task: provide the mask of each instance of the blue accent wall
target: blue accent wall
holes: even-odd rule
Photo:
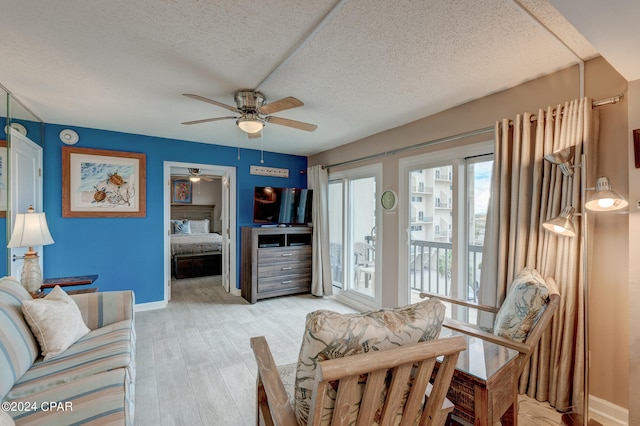
[[[235,244],[238,262],[237,278],[240,278],[240,227],[252,224],[254,186],[306,187],[306,175],[299,172],[307,169],[307,157],[265,152],[263,166],[289,168],[289,178],[254,176],[249,173],[251,165],[260,165],[260,150],[242,149],[239,161],[237,148],[86,128],[46,124],[44,134],[44,209],[55,244],[44,247],[44,277],[53,277],[92,274],[100,274],[96,284],[101,291],[131,289],[135,291],[137,303],[160,301],[164,298],[164,239],[163,209],[164,195],[163,169],[165,161],[188,162],[236,167],[238,240]],[[62,218],[62,143],[57,135],[64,128],[74,129],[80,137],[77,147],[146,153],[146,218]]]

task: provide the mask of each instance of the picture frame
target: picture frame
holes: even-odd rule
[[[146,154],[128,152],[66,146],[62,150],[62,216],[68,218],[91,217],[146,217]]]
[[[172,182],[172,204],[192,204],[192,182],[188,179],[174,179]]]
[[[635,168],[640,168],[640,129],[635,129],[634,131],[633,129],[634,149],[634,158]]]
[[[8,184],[7,173],[8,171],[7,166],[8,162],[7,155],[7,140],[0,140],[0,218],[6,218],[8,202],[8,190],[7,186]]]

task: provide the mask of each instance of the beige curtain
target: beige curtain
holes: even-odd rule
[[[329,247],[328,214],[328,174],[326,169],[319,165],[310,167],[307,171],[308,188],[313,190],[312,209],[312,214],[313,232],[312,237],[313,241],[312,256],[312,272],[311,293],[316,296],[332,295],[332,283],[330,259]]]
[[[576,169],[573,178],[563,176],[558,167],[544,161],[544,155],[572,145],[576,146],[575,164],[579,164],[583,149],[588,158],[595,158],[587,150],[595,151],[595,122],[590,99],[584,98],[539,111],[532,123],[531,113],[519,114],[511,124],[507,118],[496,124],[496,139],[491,198],[488,214],[480,291],[480,303],[499,307],[515,275],[525,267],[534,267],[545,277],[555,277],[561,293],[561,304],[551,326],[542,338],[520,380],[519,391],[542,401],[548,401],[559,410],[564,411],[582,403],[584,338],[583,321],[582,278],[580,218],[574,218],[574,224],[579,233],[576,238],[560,237],[543,230],[541,223],[558,215],[564,206],[571,205],[581,212],[580,169]],[[483,313],[479,319],[479,325],[491,327],[493,318]]]

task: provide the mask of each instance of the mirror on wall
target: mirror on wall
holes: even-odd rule
[[[44,145],[44,123],[5,88],[0,83],[0,95],[2,99],[0,110],[0,152],[0,238],[3,242],[0,246],[0,276],[9,275],[10,265],[9,252],[6,246],[10,237],[10,220],[11,214],[9,202],[11,187],[9,175],[12,131],[21,133],[40,146]]]

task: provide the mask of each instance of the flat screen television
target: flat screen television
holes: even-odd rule
[[[312,200],[313,194],[312,190],[297,188],[280,188],[265,186],[267,187],[255,187],[254,191],[253,220],[254,224],[267,225],[306,225],[311,222]]]

